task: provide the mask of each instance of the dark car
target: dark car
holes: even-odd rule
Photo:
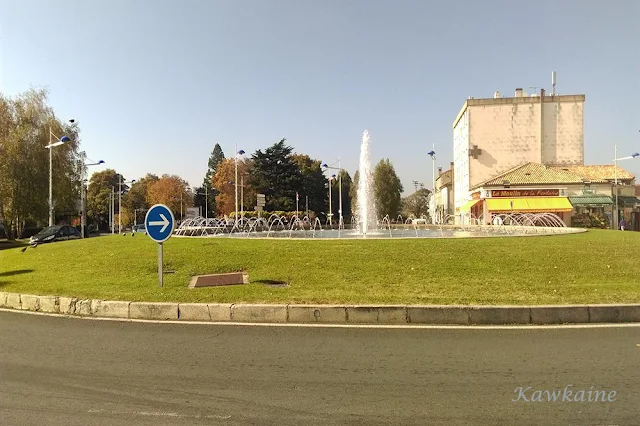
[[[37,244],[74,239],[81,239],[81,234],[75,227],[67,225],[58,225],[56,226],[50,226],[43,229],[35,235],[30,238],[30,244]]]

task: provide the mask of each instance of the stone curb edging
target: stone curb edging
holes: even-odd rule
[[[60,296],[45,296],[0,292],[0,308],[69,315],[130,319],[229,322],[275,323],[365,324],[474,325],[539,325],[562,324],[615,323],[640,322],[640,304],[554,305],[522,306],[404,305],[315,305],[293,304],[234,304],[108,301],[95,299],[82,299]]]

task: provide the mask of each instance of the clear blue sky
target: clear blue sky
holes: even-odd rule
[[[32,86],[49,88],[51,103],[60,117],[77,119],[82,129],[82,147],[91,159],[103,159],[128,179],[139,178],[148,172],[178,174],[194,185],[201,185],[213,144],[220,143],[227,156],[232,155],[235,143],[249,153],[285,138],[298,151],[329,163],[341,156],[343,165],[352,174],[356,171],[361,133],[369,128],[372,139],[372,160],[390,157],[408,193],[413,191],[413,179],[431,186],[431,162],[426,153],[435,142],[439,165],[447,167],[452,157],[452,122],[467,97],[491,97],[495,89],[510,95],[516,87],[550,87],[550,71],[557,70],[557,90],[562,94],[585,93],[585,145],[587,165],[611,161],[615,142],[622,156],[640,149],[640,116],[636,100],[640,99],[640,3],[636,0],[601,2],[580,0],[534,1],[322,0],[182,0],[110,0],[0,0],[0,90],[13,95]],[[640,159],[620,164],[640,177]]]

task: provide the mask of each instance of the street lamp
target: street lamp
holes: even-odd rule
[[[614,178],[615,200],[615,205],[612,226],[618,227],[618,218],[619,214],[618,209],[618,191],[617,184],[618,186],[617,177],[617,162],[624,160],[633,159],[640,156],[640,153],[636,152],[629,156],[617,158],[617,143],[614,147],[615,151],[614,160]],[[615,227],[611,229],[616,229]]]
[[[230,181],[229,184],[234,184],[237,192],[237,188],[240,187],[240,211],[241,216],[244,216],[244,187],[245,189],[244,180],[244,175],[243,173],[240,177],[240,186],[239,184],[238,186],[236,181]],[[236,209],[236,218],[238,213],[237,208]]]
[[[122,212],[121,206],[122,186],[124,184],[131,184],[135,183],[136,179],[127,182],[123,182],[122,175],[119,175],[119,190],[118,211],[119,216],[118,221],[118,225],[119,235],[121,232],[121,210]]]
[[[333,217],[332,208],[331,185],[332,181],[337,177],[333,173],[329,179],[328,185],[329,193],[329,212],[327,216],[328,216],[329,225],[332,226],[332,215]]]
[[[339,227],[344,225],[343,219],[342,200],[342,173],[343,169],[340,166],[340,157],[337,162],[339,167],[333,167],[334,163],[330,166],[325,163],[321,166],[326,169],[338,170],[339,172],[338,178],[339,182]],[[335,177],[335,175],[332,176]]]
[[[432,196],[434,201],[433,202],[433,208],[431,216],[432,216],[432,224],[435,224],[435,163],[436,159],[435,154],[436,156],[435,149],[435,143],[432,150],[427,153],[431,158],[432,160]]]
[[[238,212],[238,183],[237,185],[238,179],[238,156],[241,156],[245,154],[245,151],[241,149],[239,151],[237,148],[237,143],[235,147],[236,149],[236,153],[234,157],[235,163],[235,209],[234,224],[236,220],[237,222]]]
[[[205,192],[204,193],[197,191],[196,190],[196,195],[205,195],[205,219],[208,219],[208,186],[206,185],[204,185]]]
[[[52,171],[52,151],[53,147],[59,146],[71,140],[68,136],[57,137],[52,131],[50,126],[49,129],[49,144],[44,147],[49,149],[49,226],[54,226],[54,216],[53,197],[52,184],[53,180]],[[53,142],[53,138],[55,138],[56,142]],[[69,121],[73,123],[73,119]]]
[[[92,166],[100,165],[106,163],[102,160],[97,161],[99,162],[85,163],[85,152],[82,153],[83,159],[82,179],[81,186],[81,238],[85,238],[87,217],[86,204],[86,195],[85,182],[87,181],[86,172],[87,167]]]

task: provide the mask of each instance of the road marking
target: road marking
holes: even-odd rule
[[[96,317],[49,313],[0,308],[0,312],[12,312],[18,314],[37,315],[82,320],[108,321],[159,324],[194,325],[222,326],[267,327],[294,327],[317,328],[361,328],[384,329],[426,329],[449,330],[504,330],[569,329],[614,328],[640,328],[640,323],[615,323],[540,325],[440,325],[418,324],[332,324],[310,323],[266,323],[232,322],[190,321],[170,320],[166,321],[137,319]]]
[[[125,415],[156,417],[188,418],[199,419],[203,418],[206,419],[230,419],[231,416],[214,415],[186,414],[182,414],[170,412],[160,412],[138,411],[110,411],[102,409],[90,409],[87,413],[96,414]]]

